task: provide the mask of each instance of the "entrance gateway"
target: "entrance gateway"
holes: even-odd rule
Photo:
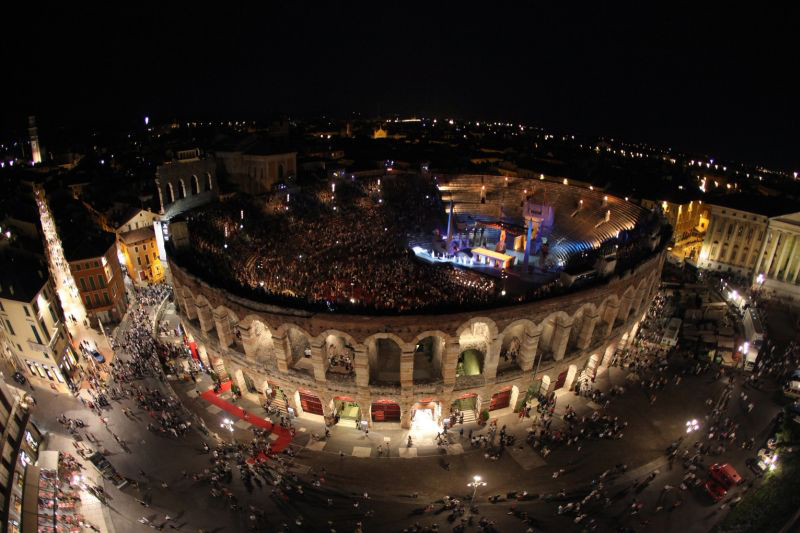
[[[441,407],[440,402],[429,399],[424,399],[412,406],[412,410],[411,429],[418,432],[434,432],[438,433],[440,430],[439,420],[441,416]]]
[[[361,423],[361,414],[359,406],[352,397],[346,396],[338,396],[331,401],[334,414],[339,417],[339,421],[346,420]]]
[[[371,416],[373,422],[400,422],[401,418],[400,405],[391,400],[379,400],[371,404]]]

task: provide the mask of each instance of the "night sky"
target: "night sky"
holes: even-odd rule
[[[34,3],[32,11],[5,18],[2,42],[9,100],[2,115],[2,127],[13,128],[30,112],[57,121],[135,121],[147,113],[156,121],[178,118],[248,118],[283,112],[297,115],[361,113],[366,116],[400,113],[530,122],[556,130],[642,141],[792,170],[800,169],[799,140],[797,11],[750,3],[745,10],[730,3],[698,11],[698,3],[642,8],[637,4],[610,8],[598,2],[570,10],[501,8],[493,1],[471,10],[460,3],[434,11],[398,3],[396,8],[356,9],[336,5],[279,7],[262,10],[203,11],[199,2],[178,8],[136,5],[127,10],[86,9],[74,1],[49,10]]]

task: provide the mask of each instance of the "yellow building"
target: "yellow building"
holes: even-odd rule
[[[685,259],[696,260],[699,255],[703,242],[703,238],[709,223],[709,207],[700,200],[678,199],[673,198],[672,200],[654,200],[642,199],[641,206],[651,210],[660,210],[664,215],[673,228],[673,244],[669,254],[681,261]]]
[[[160,262],[154,227],[151,225],[125,232],[119,235],[119,250],[128,271],[128,274],[135,283],[141,284],[156,283],[164,280],[165,276],[164,265]]]

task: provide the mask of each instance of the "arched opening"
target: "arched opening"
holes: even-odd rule
[[[180,199],[185,199],[187,196],[186,188],[183,179],[179,179],[179,186]]]
[[[200,191],[200,187],[198,179],[196,175],[192,175],[190,182],[191,188],[191,194],[194,195],[198,195]]]
[[[578,370],[576,365],[573,364],[568,367],[566,379],[562,387],[566,390],[571,390],[575,383],[576,377],[577,379]]]
[[[564,325],[568,323],[569,318],[564,312],[559,312],[551,315],[546,318],[542,325],[542,332],[539,343],[539,352],[544,356],[551,359],[555,357],[556,353],[559,348],[563,348],[563,338],[562,338]],[[559,330],[562,330],[560,334]]]
[[[252,320],[250,328],[250,332],[252,347],[252,352],[254,357],[259,360],[265,360],[271,357],[273,352],[273,341],[271,331],[265,323],[259,320]]]
[[[291,327],[287,330],[288,357],[289,361],[287,361],[289,367],[298,371],[303,372],[313,377],[314,375],[312,358],[310,337],[299,328]]]
[[[418,434],[433,434],[438,433],[442,430],[439,422],[441,415],[441,407],[439,402],[432,399],[424,399],[416,403],[412,406],[411,421],[411,430]]]
[[[207,173],[206,175],[205,186],[205,190],[206,192],[211,191],[213,187],[212,182],[212,178],[211,173]]]
[[[367,343],[367,353],[369,361],[370,379],[370,384],[383,385],[398,385],[400,382],[400,373],[401,347],[393,339],[387,338],[372,338]]]
[[[438,336],[427,336],[416,343],[414,354],[413,377],[414,383],[424,383],[434,381],[441,379],[442,355],[444,350],[445,340]]]
[[[465,393],[456,399],[451,406],[451,417],[458,417],[458,423],[469,423],[475,421],[479,407],[479,398],[477,394],[473,393]]]
[[[167,183],[166,190],[166,195],[169,200],[170,204],[175,202],[175,195],[173,186],[171,183]]]
[[[456,377],[464,377],[480,375],[483,373],[486,355],[489,350],[491,336],[488,324],[476,321],[463,331],[459,338],[459,342],[460,352],[456,370]]]
[[[326,369],[326,375],[329,379],[344,378],[352,379],[355,375],[354,364],[354,347],[343,337],[338,335],[328,334],[325,339],[324,349]]]
[[[209,359],[211,368],[218,378],[220,382],[228,381],[230,377],[226,369],[223,358],[215,355],[209,354]]]
[[[538,394],[542,396],[546,396],[550,391],[551,379],[549,375],[543,375],[541,378]]]
[[[586,316],[585,307],[581,307],[574,315],[572,321],[572,326],[570,329],[568,344],[568,352],[569,352],[577,348],[579,335]]]
[[[342,423],[344,427],[354,427],[360,430],[361,424],[361,414],[359,405],[355,402],[354,398],[347,396],[337,396],[331,400],[334,424]]]
[[[526,334],[525,330],[526,326],[533,327],[522,322],[513,324],[506,329],[503,335],[497,369],[498,374],[504,371],[521,367],[520,363],[521,359],[520,355],[522,348],[523,340]]]
[[[236,383],[239,387],[240,391],[243,395],[257,395],[259,391],[256,386],[254,381],[250,375],[242,369],[237,369],[234,374]]]
[[[399,423],[401,420],[401,412],[399,404],[393,400],[383,399],[372,402],[371,409],[370,408],[372,421],[378,423],[384,422]]]
[[[284,168],[283,164],[278,164],[277,171],[277,180],[279,181],[283,181],[284,177]]]
[[[296,392],[296,402],[300,409],[300,415],[305,415],[306,418],[324,417],[324,412],[321,400],[314,392],[301,389]]]

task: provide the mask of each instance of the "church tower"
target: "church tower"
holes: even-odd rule
[[[28,128],[30,140],[32,160],[34,164],[38,164],[42,162],[40,147],[38,137],[38,133],[36,125],[35,116],[28,116]]]

